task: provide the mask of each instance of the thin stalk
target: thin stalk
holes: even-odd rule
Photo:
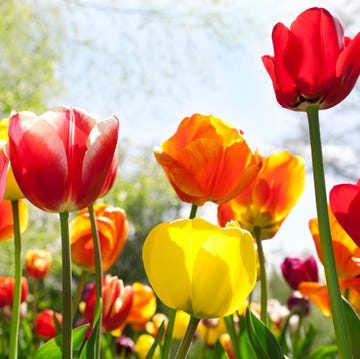
[[[90,217],[91,226],[94,251],[95,271],[96,294],[95,309],[95,313],[97,312],[100,304],[100,300],[102,297],[102,279],[103,277],[102,260],[100,242],[95,213],[94,212],[93,205],[89,205],[88,209]],[[95,342],[95,353],[97,353],[96,357],[100,359],[101,343],[101,334],[102,313],[100,313],[100,320],[99,318],[100,327],[98,331],[98,335]]]
[[[185,359],[188,353],[198,325],[200,321],[200,319],[191,316],[186,332],[181,342],[175,357],[175,359]]]
[[[261,235],[261,231],[260,227],[255,226],[254,229],[254,236],[256,241],[259,261],[260,275],[260,286],[261,292],[260,296],[261,308],[261,319],[266,326],[267,324],[267,296],[268,298],[267,289],[267,278],[265,264],[265,258],[262,245]]]
[[[71,291],[72,285],[71,286],[72,278],[72,269],[70,245],[69,230],[69,212],[61,212],[60,216],[62,250],[62,359],[72,359],[72,295]]]
[[[309,129],[312,158],[313,172],[317,212],[319,227],[321,250],[329,296],[331,310],[339,357],[341,359],[351,359],[352,355],[342,302],[335,261],[330,228],[327,203],[327,199],[323,161],[319,120],[319,110],[317,106],[312,106],[307,108],[307,113]]]
[[[176,315],[176,310],[172,308],[167,308],[169,309],[168,316],[168,324],[166,330],[164,343],[162,355],[162,359],[168,359],[170,354],[170,351],[172,340],[174,326]]]
[[[16,359],[18,351],[19,326],[20,320],[21,289],[22,270],[21,267],[21,236],[20,232],[19,209],[18,200],[14,200],[12,202],[13,227],[14,233],[14,252],[15,274],[15,282],[13,299],[12,310],[12,316],[10,334],[10,338],[9,359]]]
[[[83,290],[85,286],[86,280],[88,274],[89,273],[84,270],[83,270],[79,278],[79,279],[74,297],[72,305],[72,320],[74,320],[75,315],[80,301]]]
[[[229,315],[225,317],[224,318],[228,333],[230,336],[231,341],[236,358],[240,358],[241,356],[239,350],[239,338],[235,328],[233,315]]]
[[[195,218],[198,206],[194,204],[192,204],[191,210],[190,212],[189,219],[191,219]]]

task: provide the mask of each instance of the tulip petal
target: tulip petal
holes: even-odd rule
[[[333,187],[330,193],[330,205],[333,212],[336,218],[340,224],[358,246],[360,246],[360,228],[359,224],[360,202],[360,187],[356,185],[350,184],[341,184]]]

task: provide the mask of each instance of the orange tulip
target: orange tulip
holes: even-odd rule
[[[200,206],[207,201],[218,203],[226,202],[245,189],[258,173],[259,169],[259,164],[246,142],[237,129],[217,117],[195,114],[190,117],[183,119],[174,135],[162,143],[160,147],[155,149],[155,158],[162,167],[170,183],[181,200]]]
[[[10,200],[2,200],[0,203],[0,242],[4,241],[14,236],[13,227],[12,205]],[[19,212],[20,228],[21,232],[25,231],[28,225],[28,207],[25,201],[19,200],[18,204],[19,206]]]
[[[128,223],[125,212],[123,209],[104,204],[95,204],[94,209],[99,235],[103,268],[104,271],[110,268],[120,254],[126,242],[128,231]],[[71,247],[72,261],[85,270],[91,272],[95,272],[94,253],[91,226],[88,210],[86,208],[70,222]]]
[[[126,322],[131,325],[134,329],[141,330],[145,328],[146,324],[156,312],[156,298],[154,293],[152,289],[148,286],[138,282],[134,282],[132,285],[134,292],[134,296],[132,306],[129,314],[127,317]]]
[[[257,226],[260,230],[260,238],[265,239],[272,238],[277,232],[285,219],[298,200],[304,189],[305,177],[305,170],[304,161],[298,156],[294,156],[287,152],[279,152],[266,157],[262,157],[262,168],[255,180],[241,193],[229,202],[218,205],[218,220],[220,225],[224,226],[228,221],[233,220],[238,221],[241,227],[248,230],[254,235],[254,230]]]
[[[324,315],[331,317],[331,312],[329,299],[328,290],[326,285],[316,282],[302,282],[299,286],[299,291],[303,296],[307,297],[316,305],[317,305]],[[341,294],[347,298],[354,309],[360,315],[360,278],[345,279],[339,278],[339,282]]]
[[[328,207],[330,226],[334,251],[334,254],[338,275],[343,278],[348,279],[354,278],[360,275],[360,248],[354,243],[349,235],[345,231],[334,216],[330,207]],[[316,248],[319,259],[322,261],[322,256],[320,244],[320,238],[317,218],[312,218],[309,222],[310,229]]]
[[[44,279],[48,272],[52,262],[52,256],[47,250],[43,249],[44,250],[29,250],[26,255],[25,269],[27,274],[31,277],[40,280]]]

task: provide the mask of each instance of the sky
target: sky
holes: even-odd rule
[[[93,0],[85,1],[59,0],[66,18],[66,34],[62,43],[63,61],[57,73],[65,82],[65,91],[54,100],[54,104],[75,105],[105,117],[116,113],[121,122],[119,146],[125,138],[131,139],[132,146],[145,145],[158,145],[173,134],[182,119],[194,113],[212,114],[225,120],[243,131],[250,146],[266,156],[275,151],[285,150],[282,140],[298,129],[299,121],[306,121],[305,114],[292,112],[282,108],[277,104],[270,79],[262,64],[261,55],[273,54],[271,35],[273,26],[279,21],[288,26],[301,11],[313,6],[324,6],[344,22],[352,10],[353,1],[344,6],[344,1],[308,1],[256,0],[179,1],[159,0],[107,1]],[[309,171],[304,195],[285,222],[275,238],[265,243],[265,249],[269,256],[276,256],[278,262],[285,256],[302,256],[306,253],[315,253],[308,225],[309,219],[316,216],[312,178]],[[210,205],[204,213],[211,219],[215,219],[215,207]],[[351,37],[357,32],[352,23],[345,31]],[[332,110],[327,110],[324,118],[338,115]],[[327,183],[329,188],[335,183],[336,178]]]

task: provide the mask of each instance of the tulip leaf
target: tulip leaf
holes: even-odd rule
[[[253,359],[257,359],[257,356],[254,350],[250,341],[246,327],[246,323],[245,318],[243,315],[238,315],[239,323],[239,336],[238,340],[239,342],[238,346],[239,352],[239,356],[240,358]]]
[[[91,333],[82,350],[81,349],[81,354],[79,359],[91,359],[91,358],[95,359],[98,357],[96,348],[102,344],[98,342],[99,340],[99,331],[101,331],[101,324],[102,302],[102,298],[100,298],[99,303],[99,305],[95,313],[93,327]]]
[[[225,350],[221,344],[219,340],[217,340],[213,351],[213,359],[229,359],[229,358]]]
[[[360,342],[359,338],[360,328],[360,318],[351,305],[346,299],[342,297],[342,301],[346,320],[348,329],[348,334],[350,339],[350,343],[352,354],[354,358],[360,358]]]
[[[321,347],[315,350],[308,358],[309,359],[334,359],[337,353],[337,346],[335,345],[330,345],[332,346],[327,346]]]
[[[147,354],[145,359],[151,359],[154,357],[155,351],[161,340],[164,334],[165,329],[165,325],[164,321],[163,321],[160,326],[158,332],[152,345],[150,348],[149,352]]]
[[[258,359],[277,359],[285,357],[281,349],[279,344],[274,336],[269,329],[265,326],[263,322],[258,319],[248,308],[246,314],[246,325],[250,341],[256,354]]]
[[[51,339],[44,344],[39,349],[35,354],[34,359],[50,359],[48,358],[57,359],[62,359],[62,349],[61,351],[62,343],[62,335],[60,335],[52,339]],[[72,331],[73,335],[73,351],[75,352],[79,351],[82,345],[87,331],[90,326],[87,324],[80,327],[76,328]]]

